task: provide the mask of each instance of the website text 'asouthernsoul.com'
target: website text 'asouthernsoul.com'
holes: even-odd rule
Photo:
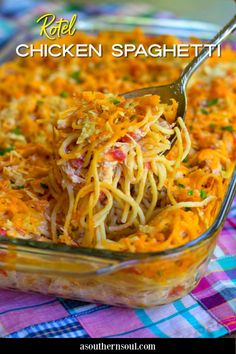
[[[145,351],[149,350],[150,351],[155,351],[156,349],[156,344],[152,343],[144,343],[146,344],[134,342],[136,343],[106,343],[100,342],[102,343],[81,343],[80,346],[80,350],[85,350],[91,351],[93,350],[98,351],[102,350],[107,351],[105,350],[118,351]]]

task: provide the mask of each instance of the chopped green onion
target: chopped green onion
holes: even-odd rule
[[[216,124],[212,123],[210,123],[209,126],[210,129],[214,130],[216,126]]]
[[[11,131],[13,134],[17,135],[21,135],[21,133],[20,128],[17,127]]]
[[[15,147],[10,146],[12,147],[4,148],[0,148],[0,156],[2,156],[9,152],[10,152],[15,149],[13,148]]]
[[[128,76],[123,76],[122,80],[123,78],[123,81],[130,81],[130,77]]]
[[[64,98],[67,98],[69,95],[69,93],[65,91],[61,91],[63,92],[60,92],[60,96]]]
[[[217,98],[215,98],[207,102],[207,106],[210,107],[218,103],[219,99]]]
[[[177,185],[179,188],[185,188],[185,185],[184,185],[180,183]]]
[[[201,199],[206,199],[207,198],[207,194],[204,190],[200,190],[200,195]]]
[[[187,194],[190,196],[194,195],[193,194],[193,190],[189,190]]]
[[[71,73],[70,76],[70,77],[76,81],[77,83],[81,83],[82,81],[80,75],[81,77],[81,71],[75,71]]]
[[[222,130],[230,132],[233,132],[234,130],[232,126],[225,126],[221,128],[223,129]]]
[[[12,188],[14,189],[21,190],[19,189],[24,189],[25,186],[24,185],[16,186],[18,185],[13,185]]]
[[[210,113],[205,109],[203,108],[200,110],[202,114],[208,115]]]
[[[188,157],[187,157],[182,161],[185,163],[189,162],[188,161]]]
[[[112,99],[112,103],[116,105],[117,105],[121,102],[120,101],[116,99]]]
[[[44,101],[42,100],[38,100],[37,103],[38,104],[40,105],[44,103]]]

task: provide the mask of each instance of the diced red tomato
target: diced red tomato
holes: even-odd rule
[[[124,142],[125,143],[130,141],[130,138],[129,137],[125,135],[125,136],[119,139],[118,142]]]
[[[136,141],[140,140],[142,137],[140,133],[141,132],[131,132],[129,135]]]
[[[81,158],[72,159],[70,162],[72,167],[77,168],[83,167],[82,166],[84,161],[84,157],[79,157]]]
[[[149,170],[151,169],[151,162],[149,161],[145,163],[145,167]]]
[[[173,287],[169,294],[169,297],[176,296],[181,296],[183,292],[184,288],[184,286],[180,285],[175,286],[177,287]]]
[[[104,192],[100,192],[99,199],[100,202],[103,202],[106,198],[106,196]]]
[[[2,228],[0,228],[0,236],[7,236],[7,234],[6,230],[5,230]]]
[[[126,157],[126,153],[121,150],[122,149],[117,148],[110,150],[108,153],[112,158],[114,161],[122,162],[124,161]]]
[[[130,142],[130,137],[131,137],[136,141],[140,140],[142,136],[141,136],[140,132],[132,132],[128,134],[129,136],[126,135],[118,140],[120,142]]]
[[[137,267],[134,267],[124,270],[125,272],[130,273],[131,272],[138,275],[142,274],[142,271]]]
[[[6,277],[8,275],[6,271],[2,269],[0,269],[0,274],[1,274]]]

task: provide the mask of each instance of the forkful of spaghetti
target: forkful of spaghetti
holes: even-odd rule
[[[178,105],[174,99],[168,104],[162,104],[158,95],[148,95],[132,99],[96,92],[82,92],[77,99],[76,107],[60,114],[55,125],[55,158],[51,181],[52,188],[59,190],[55,195],[56,201],[53,212],[52,234],[54,238],[58,240],[58,230],[55,225],[63,230],[61,241],[69,244],[73,243],[83,246],[103,246],[107,243],[115,242],[122,235],[128,235],[132,233],[141,225],[147,224],[156,213],[163,195],[163,190],[168,186],[168,177],[174,176],[180,164],[186,157],[190,149],[190,138],[182,118],[178,118],[177,123],[175,121]],[[168,153],[171,147],[170,137],[174,135],[177,141],[176,147],[171,150],[171,157]]]

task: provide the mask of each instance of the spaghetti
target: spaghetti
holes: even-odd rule
[[[159,194],[166,182],[167,176],[167,170],[172,171],[177,168],[190,151],[190,139],[186,128],[181,118],[178,119],[179,125],[183,128],[186,145],[184,149],[180,128],[170,123],[175,120],[177,105],[174,101],[169,105],[161,104],[159,96],[146,96],[131,100],[100,93],[84,92],[78,98],[78,103],[75,110],[62,113],[57,122],[56,141],[56,149],[58,153],[54,170],[54,180],[67,191],[67,205],[62,237],[65,242],[71,244],[71,238],[81,245],[100,247],[108,240],[115,245],[117,239],[122,235],[129,234],[141,225],[145,225],[153,216],[158,206]],[[178,148],[176,159],[168,160],[164,155],[170,148],[170,137],[174,134],[176,135]],[[169,123],[165,118],[165,112],[171,112],[168,117]],[[58,207],[59,199],[54,211],[61,212]],[[54,228],[52,237],[56,238]]]

